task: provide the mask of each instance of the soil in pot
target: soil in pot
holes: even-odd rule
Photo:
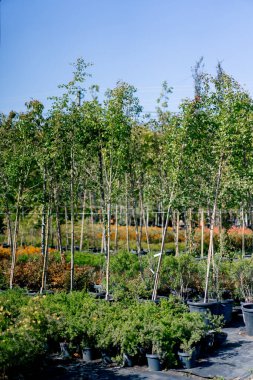
[[[244,304],[242,307],[242,308],[244,319],[246,330],[246,331],[249,336],[253,336],[253,303],[249,303],[251,304]]]
[[[150,354],[146,354],[149,369],[153,371],[161,371],[161,366],[160,359],[158,355]]]

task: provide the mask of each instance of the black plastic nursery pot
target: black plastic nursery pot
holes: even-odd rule
[[[244,319],[245,325],[247,334],[250,336],[253,336],[253,303],[248,303],[250,304],[244,304],[243,303],[242,308]]]
[[[123,365],[126,367],[133,367],[133,358],[127,354],[125,352],[123,355]]]
[[[219,315],[220,311],[220,304],[218,301],[214,300],[204,303],[203,301],[196,302],[188,301],[187,303],[191,312],[196,312],[205,314],[209,312],[213,315]],[[205,318],[205,322],[208,326],[209,322],[209,318]]]
[[[181,364],[184,369],[189,369],[194,367],[196,362],[196,356],[194,350],[192,353],[180,352],[178,352],[179,359]]]
[[[161,371],[161,366],[160,359],[158,355],[150,354],[146,354],[149,369],[151,369],[153,371]]]
[[[229,300],[221,300],[220,303],[220,314],[223,315],[225,324],[226,324],[230,323],[232,319],[233,301],[232,299],[227,299]]]
[[[82,351],[82,355],[84,363],[85,362],[89,362],[93,360],[94,354],[93,349],[88,347],[87,348],[83,348]]]
[[[60,342],[60,344],[61,354],[62,358],[66,359],[71,357],[69,351],[69,346],[67,342]]]
[[[201,340],[201,354],[203,355],[207,355],[213,350],[214,346],[214,332],[212,331],[210,331],[205,334],[205,335]]]
[[[213,348],[218,348],[226,342],[227,338],[227,336],[228,334],[224,332],[214,332],[214,337]]]
[[[187,302],[189,306],[190,310],[190,312],[194,312],[205,313],[209,311],[211,314],[215,315],[219,315],[219,301],[213,300],[205,303],[202,301],[192,302],[194,301],[189,301]]]
[[[249,304],[251,304],[251,302],[242,302],[240,303],[242,312],[243,319],[244,325],[245,323],[245,319],[243,311],[243,306]]]

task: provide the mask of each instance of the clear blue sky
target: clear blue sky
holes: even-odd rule
[[[231,74],[253,94],[253,51],[252,47],[253,33],[253,0],[1,0],[0,86],[0,112],[8,113],[12,108],[18,111],[24,109],[24,102],[32,98],[38,99],[46,103],[46,97],[57,94],[57,85],[70,80],[72,69],[69,64],[81,56],[86,60],[94,63],[92,70],[93,82],[99,84],[102,92],[115,85],[118,79],[124,80],[136,86],[143,106],[146,111],[154,111],[155,101],[159,94],[162,81],[167,80],[169,84],[174,87],[174,94],[171,99],[170,109],[175,111],[181,99],[192,95],[193,91],[191,73],[191,68],[200,56],[204,55],[206,71],[213,73],[218,60],[222,60],[224,69]]]

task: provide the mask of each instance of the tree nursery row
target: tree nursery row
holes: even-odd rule
[[[169,97],[172,90],[164,81],[155,116],[144,114],[134,86],[120,81],[102,97],[97,85],[88,86],[90,65],[79,59],[74,65],[73,78],[69,83],[59,86],[63,94],[51,98],[51,107],[46,110],[41,102],[33,100],[26,103],[26,111],[19,113],[13,111],[0,117],[0,219],[1,237],[0,258],[0,312],[0,364],[3,376],[28,363],[42,363],[46,356],[61,347],[62,357],[83,356],[83,360],[90,360],[92,354],[101,355],[105,361],[132,362],[142,363],[146,354],[156,368],[194,365],[194,361],[206,348],[214,349],[227,338],[221,330],[222,325],[232,320],[232,299],[242,306],[247,333],[253,335],[251,323],[253,288],[252,284],[253,262],[251,258],[253,235],[252,189],[253,179],[253,103],[249,94],[218,64],[216,74],[212,76],[204,72],[200,60],[193,71],[195,97],[182,100],[177,114],[169,112]]]

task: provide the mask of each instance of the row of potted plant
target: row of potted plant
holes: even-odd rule
[[[151,294],[154,281],[153,272],[155,270],[157,259],[151,253],[143,257],[139,261],[138,257],[127,252],[121,252],[112,256],[111,264],[110,283],[110,289],[116,299],[125,298],[126,292],[131,293],[133,297],[146,296]],[[198,260],[189,254],[180,254],[180,257],[168,256],[164,256],[162,270],[160,277],[160,288],[159,292],[167,295],[172,292],[179,296],[190,299],[194,294],[202,294],[205,286],[206,274],[206,260]],[[223,294],[224,290],[230,292],[230,297],[243,301],[249,301],[253,300],[253,286],[252,282],[253,270],[253,259],[237,259],[233,261],[230,257],[224,257],[217,253],[214,258],[214,266],[211,270],[210,276],[209,293],[210,297],[215,298],[221,298]],[[37,260],[33,261],[30,259],[26,263],[18,260],[16,268],[15,277],[16,284],[22,287],[26,286],[32,289],[39,290],[41,285],[41,277],[42,263]],[[101,267],[97,267],[94,262],[92,255],[86,255],[85,258],[87,265],[76,267],[75,282],[76,289],[80,290],[86,288],[93,282],[99,282],[104,269],[102,262]],[[50,289],[59,290],[69,289],[69,272],[58,262],[52,257],[50,260],[48,275],[48,285]],[[0,288],[8,288],[9,264],[8,260],[0,260]]]
[[[143,354],[154,355],[167,367],[174,367],[177,363],[177,352],[181,350],[192,352],[197,345],[206,335],[210,328],[205,323],[204,317],[197,313],[190,313],[187,306],[182,303],[178,298],[172,297],[167,300],[162,300],[158,304],[148,301],[140,303],[136,300],[127,300],[119,302],[109,302],[94,299],[81,292],[74,292],[70,294],[60,293],[54,295],[38,296],[30,298],[14,291],[0,293],[1,312],[4,317],[0,321],[0,368],[7,369],[13,366],[26,364],[44,353],[57,350],[60,343],[72,353],[80,352],[86,348],[99,350],[104,356],[113,357],[120,363],[126,358],[139,361],[143,358]],[[6,314],[9,315],[6,323]]]

